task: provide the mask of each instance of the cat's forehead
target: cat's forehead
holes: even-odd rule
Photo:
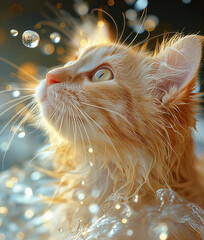
[[[80,73],[93,70],[94,69],[100,65],[106,63],[110,62],[110,61],[113,57],[115,51],[112,46],[93,46],[95,47],[90,47],[84,50],[77,60],[76,63],[76,64],[78,67],[78,73]],[[79,67],[80,65],[80,69]]]

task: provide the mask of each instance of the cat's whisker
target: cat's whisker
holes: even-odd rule
[[[32,98],[34,97],[32,96],[24,96],[26,97],[22,99],[24,100],[22,100],[8,108],[2,112],[0,113],[0,117],[1,116],[5,113],[19,104],[23,102]]]
[[[1,128],[0,135],[1,135],[8,125],[19,115],[19,118],[18,116],[17,120],[21,117],[21,113],[23,113],[24,112],[26,108],[28,108],[31,104],[33,104],[32,102],[30,105],[28,104],[19,111],[6,123],[2,129]],[[16,121],[15,121],[12,126],[11,128],[11,130],[14,125]]]
[[[120,157],[118,152],[115,147],[113,143],[107,134],[101,126],[94,120],[92,120],[94,119],[90,117],[86,112],[81,109],[82,112],[96,125],[104,134],[109,142],[113,148],[118,158],[119,157]]]
[[[85,159],[86,162],[86,154],[84,141],[80,126],[79,125],[78,123],[78,129],[79,129],[82,142],[84,151]],[[70,102],[72,106],[72,107],[76,108],[75,104],[70,101]],[[74,116],[73,121],[74,119],[75,128],[76,126],[76,121]],[[74,113],[72,110],[72,114],[74,114]],[[71,109],[73,110],[73,108]]]
[[[95,8],[93,9],[92,9],[91,13],[93,14],[94,11],[100,11],[106,14],[113,22],[115,26],[116,32],[116,39],[118,39],[118,27],[116,21],[114,19],[109,13],[102,9]]]
[[[26,117],[25,115],[18,125],[15,130],[9,141],[4,154],[3,156],[2,163],[2,168],[4,171],[4,168],[5,158],[10,145],[13,140],[14,137],[22,125],[27,119],[27,115]]]
[[[32,95],[32,97],[29,95],[25,95],[27,96],[22,96],[15,99],[9,101],[0,105],[0,109],[1,108],[12,103],[19,101],[26,98],[27,99],[28,97],[28,99],[33,97]]]
[[[14,89],[13,87],[12,89],[4,90],[0,91],[0,95],[2,93],[6,93],[16,91],[30,91],[35,92],[35,90],[31,88],[16,88]]]
[[[21,72],[26,75],[33,80],[34,80],[35,83],[39,83],[40,81],[31,75],[27,73],[27,72],[23,70],[15,64],[8,60],[4,58],[0,57],[0,61],[4,62],[8,64]]]
[[[30,85],[28,86],[35,88],[36,87],[36,83],[34,84],[29,81],[29,80],[22,77],[15,73],[12,74],[15,76],[19,79],[27,83],[26,85]],[[33,90],[34,90],[34,89],[33,88]]]

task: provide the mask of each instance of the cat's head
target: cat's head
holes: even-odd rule
[[[184,157],[184,163],[181,165],[180,161],[184,154],[186,148],[193,148],[192,131],[195,126],[196,121],[194,116],[197,109],[198,98],[194,92],[196,85],[202,50],[202,37],[195,35],[190,35],[185,37],[174,37],[168,42],[164,42],[156,53],[149,52],[142,48],[134,48],[118,44],[103,44],[86,48],[81,53],[76,60],[65,65],[48,72],[46,79],[40,83],[37,93],[45,126],[55,143],[58,137],[64,141],[68,140],[74,144],[81,145],[85,150],[84,155],[90,146],[99,147],[101,155],[109,153],[109,161],[105,161],[101,158],[100,167],[106,165],[111,172],[115,187],[122,180],[122,186],[127,186],[126,194],[130,195],[146,182],[150,188],[157,189],[158,184],[172,184],[168,176],[178,176],[178,170],[182,180],[188,177],[188,169],[192,169],[193,162]],[[182,171],[181,166],[186,166],[186,171]],[[169,175],[170,169],[174,165],[171,171]]]
[[[78,141],[103,143],[120,142],[136,142],[145,143],[150,136],[154,131],[155,123],[162,120],[161,108],[164,108],[172,94],[177,95],[182,92],[182,89],[187,88],[197,74],[201,56],[201,39],[195,35],[173,40],[167,44],[156,54],[152,54],[143,50],[136,50],[117,44],[98,45],[87,48],[80,54],[77,60],[70,62],[64,66],[51,70],[47,75],[46,80],[42,81],[38,89],[38,97],[40,102],[42,114],[49,126],[65,138]],[[195,80],[191,88],[195,87]]]

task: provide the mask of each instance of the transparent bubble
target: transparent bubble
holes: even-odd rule
[[[59,33],[55,32],[54,32],[50,34],[50,38],[53,43],[59,43],[61,40],[61,35]]]
[[[15,29],[11,29],[10,32],[12,36],[16,37],[18,35],[18,31]]]
[[[29,48],[34,48],[38,46],[39,44],[40,38],[38,34],[39,33],[35,33],[37,32],[30,30],[28,30],[24,32],[22,36],[22,41],[25,46]]]

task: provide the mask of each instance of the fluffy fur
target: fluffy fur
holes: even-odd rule
[[[110,194],[114,192],[124,200],[130,200],[135,194],[142,195],[146,193],[153,194],[160,188],[171,188],[184,198],[203,207],[204,191],[201,185],[200,178],[195,169],[197,160],[194,151],[193,132],[196,127],[195,115],[198,109],[199,97],[194,91],[196,85],[201,56],[203,38],[197,35],[190,35],[185,37],[175,36],[169,41],[164,40],[158,51],[153,53],[142,47],[134,47],[123,44],[109,42],[102,44],[92,43],[84,46],[79,52],[76,60],[65,66],[51,70],[47,75],[47,80],[42,81],[37,90],[38,101],[41,109],[41,122],[50,137],[50,145],[55,171],[47,173],[59,179],[59,186],[52,202],[60,203],[58,210],[61,221],[57,217],[56,227],[62,227],[70,233],[78,226],[78,220],[82,219],[87,224],[93,216],[88,210],[89,204],[96,203],[100,206]],[[92,82],[90,77],[100,68],[107,68],[112,71],[114,78],[106,81]],[[78,192],[83,192],[86,198],[79,200]],[[93,193],[96,189],[99,194]]]

